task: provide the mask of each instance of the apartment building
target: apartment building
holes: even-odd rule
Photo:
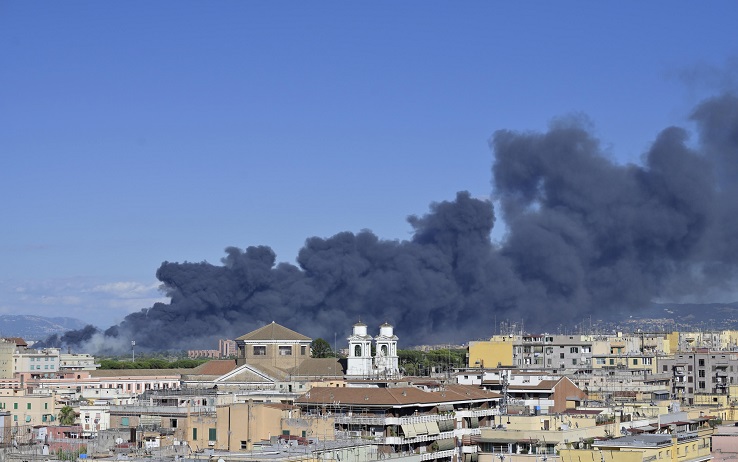
[[[716,351],[705,349],[697,349],[693,351],[679,352],[671,357],[662,359],[659,366],[662,373],[672,373],[672,398],[687,404],[695,404],[697,395],[729,395],[729,385],[738,384],[738,354],[725,351]],[[715,403],[719,401],[716,396]]]
[[[48,423],[56,420],[56,413],[54,395],[52,392],[40,393],[29,393],[24,389],[0,389],[0,411],[6,411],[10,413],[10,419],[14,425],[39,425]]]
[[[480,428],[494,425],[494,417],[498,412],[497,406],[501,395],[474,386],[456,385],[430,387],[426,390],[411,386],[380,386],[375,383],[365,383],[343,388],[315,387],[294,402],[303,410],[303,415],[330,416],[335,420],[336,431],[338,436],[370,438],[377,447],[379,452],[393,458],[411,454],[419,455],[424,460],[448,460],[459,457],[461,453],[476,453],[476,447],[471,445],[467,437],[480,434]],[[466,448],[458,448],[458,443],[466,441]]]

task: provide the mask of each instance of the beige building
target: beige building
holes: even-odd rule
[[[270,403],[257,404],[251,403],[241,403],[225,406],[216,406],[215,439],[210,439],[212,427],[208,427],[207,432],[201,431],[197,439],[191,439],[203,447],[207,436],[207,446],[230,451],[253,449],[253,444],[267,441],[276,436],[286,436],[327,440],[334,440],[334,422],[332,418],[303,417],[299,408],[289,405]],[[192,431],[189,436],[195,436]],[[209,444],[215,440],[215,445]]]
[[[310,345],[313,339],[273,322],[236,339],[237,351],[237,362],[239,366],[247,363],[252,365],[273,367],[281,369],[288,369],[296,367],[303,361],[310,358]]]
[[[15,348],[15,343],[7,341],[4,339],[0,339],[0,379],[8,379],[13,377],[13,355]]]
[[[54,396],[52,392],[44,393],[27,393],[23,390],[15,389],[0,389],[0,411],[9,411],[13,425],[37,425],[48,424],[56,420],[56,413]]]

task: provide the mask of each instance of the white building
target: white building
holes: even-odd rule
[[[397,344],[398,338],[393,331],[393,326],[387,323],[381,324],[379,335],[374,338],[367,333],[367,326],[360,322],[353,326],[353,334],[347,338],[349,345],[349,352],[347,363],[346,377],[375,378],[394,378],[399,377],[399,361],[397,353]],[[372,355],[372,346],[374,342],[375,351]]]
[[[349,345],[349,355],[347,361],[347,365],[346,376],[369,377],[372,373],[372,356],[371,352],[372,336],[367,334],[367,325],[359,322],[353,325],[353,332],[351,336],[347,338]]]
[[[55,376],[59,369],[60,361],[60,350],[57,348],[51,348],[39,350],[21,348],[17,348],[13,354],[13,373],[21,373],[30,372],[32,376],[45,377],[51,377]]]

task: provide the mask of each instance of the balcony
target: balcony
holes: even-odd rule
[[[457,453],[456,449],[451,449],[449,450],[432,452],[428,452],[421,455],[421,461],[425,461],[444,458],[450,458],[456,455]]]

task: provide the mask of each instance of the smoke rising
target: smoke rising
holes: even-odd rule
[[[738,255],[738,116],[738,99],[729,94],[702,102],[692,115],[699,137],[691,146],[686,130],[672,126],[659,133],[640,165],[618,165],[608,158],[588,128],[576,122],[558,123],[544,133],[496,132],[490,142],[493,154],[493,195],[508,232],[498,245],[489,238],[497,218],[492,202],[471,197],[468,192],[459,192],[454,200],[431,204],[428,214],[408,217],[414,233],[409,241],[382,240],[370,231],[342,232],[328,238],[308,237],[295,265],[277,262],[270,247],[227,248],[221,264],[164,262],[156,273],[171,303],[159,304],[130,315],[104,333],[103,342],[135,340],[140,348],[157,349],[212,347],[215,338],[234,338],[273,320],[309,336],[330,339],[336,332],[341,343],[358,319],[374,327],[386,321],[392,323],[403,345],[465,340],[489,336],[495,331],[494,321],[523,319],[528,330],[554,330],[559,324],[576,323],[579,317],[641,307],[657,298],[692,296],[716,289],[727,290],[735,280]],[[73,343],[90,336],[90,331],[67,334],[65,341]]]

